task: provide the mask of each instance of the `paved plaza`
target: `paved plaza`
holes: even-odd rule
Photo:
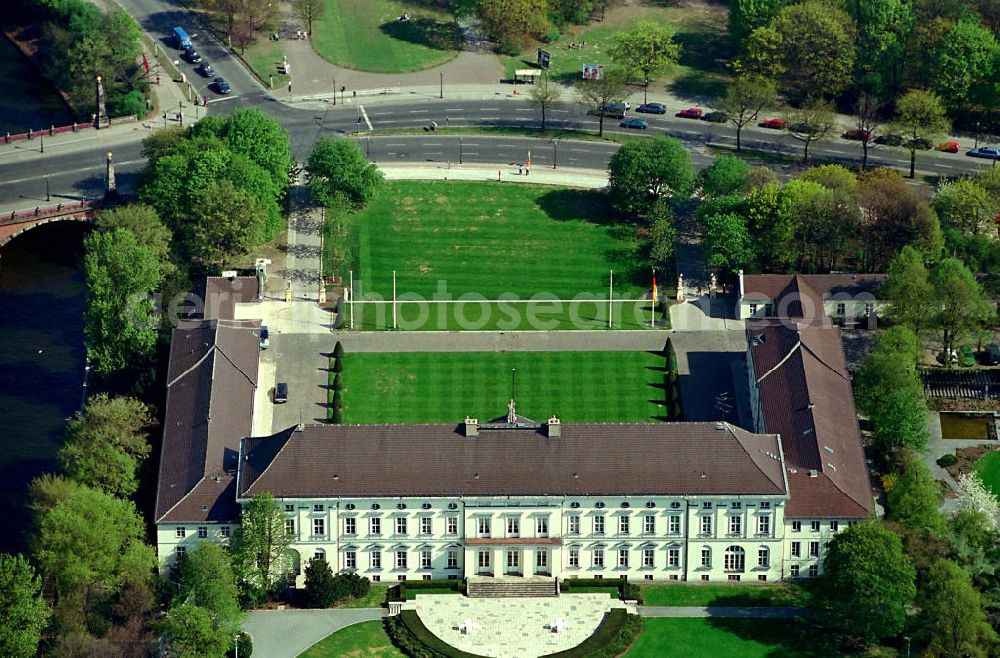
[[[591,636],[612,608],[626,608],[635,615],[636,609],[604,593],[583,594],[563,594],[557,597],[473,599],[462,596],[434,595],[417,595],[415,600],[404,605],[404,609],[414,609],[428,630],[447,643],[464,651],[479,655],[500,658],[531,658],[561,651],[576,646]],[[463,628],[470,622],[470,629]],[[556,630],[557,619],[560,627]]]

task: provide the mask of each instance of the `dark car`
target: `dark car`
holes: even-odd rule
[[[886,135],[880,135],[876,137],[874,141],[876,144],[892,146],[901,146],[903,142],[902,136],[891,134]]]
[[[609,102],[602,105],[599,112],[601,115],[616,118],[624,118],[625,113],[629,108],[629,104],[626,102]]]
[[[219,94],[225,95],[231,93],[231,88],[229,84],[221,77],[216,77],[213,84],[216,90]]]
[[[262,325],[260,329],[259,341],[259,345],[261,350],[267,349],[269,346],[269,331],[267,325]]]
[[[274,396],[273,400],[274,404],[282,404],[288,402],[288,385],[284,382],[278,382],[275,387]]]
[[[724,123],[728,121],[728,116],[725,112],[719,111],[713,111],[708,113],[703,116],[703,120],[713,123]]]
[[[783,119],[779,118],[772,118],[763,121],[758,124],[761,127],[771,129],[784,130],[786,127],[786,123]]]
[[[643,103],[635,111],[642,113],[661,114],[661,115],[666,113],[666,109],[665,105],[658,103]]]
[[[969,150],[966,154],[966,156],[983,158],[995,160],[1000,160],[1000,148],[996,147],[980,147]]]
[[[699,120],[703,118],[704,112],[701,108],[688,108],[680,111],[676,114],[677,117],[682,118],[697,119]]]
[[[844,132],[841,136],[843,139],[869,142],[872,137],[870,131],[856,129],[852,129]]]
[[[215,73],[213,68],[207,61],[203,61],[196,69],[197,72],[204,77],[209,78],[213,77]]]
[[[632,118],[624,120],[620,124],[620,126],[625,128],[632,129],[644,129],[648,128],[648,123],[646,120],[639,118]]]
[[[916,150],[928,150],[932,149],[934,145],[932,141],[928,139],[924,138],[919,138],[917,139],[908,141],[904,141],[903,146],[908,148],[912,145]]]
[[[202,62],[202,57],[197,51],[192,48],[184,51],[182,57],[190,63],[195,64]]]

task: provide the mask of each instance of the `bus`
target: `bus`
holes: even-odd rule
[[[184,50],[192,48],[192,43],[190,38],[184,29],[180,27],[175,27],[173,30],[173,34],[178,48]]]

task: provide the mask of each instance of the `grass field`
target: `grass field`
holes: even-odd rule
[[[334,64],[347,68],[370,72],[393,73],[420,70],[439,65],[455,57],[461,44],[461,32],[449,13],[434,8],[430,3],[419,4],[395,0],[326,0],[326,11],[313,25],[312,45],[319,55]],[[396,21],[405,11],[412,17],[407,23]]]
[[[385,602],[388,586],[372,583],[368,595],[362,598],[354,599],[335,606],[337,608],[377,608],[382,607]]]
[[[506,300],[516,309],[519,300],[584,298],[588,302],[578,307],[580,329],[607,326],[606,306],[591,300],[608,298],[609,271],[614,269],[615,299],[641,299],[650,284],[643,243],[636,235],[636,227],[614,222],[604,194],[593,191],[529,185],[503,185],[474,182],[392,182],[372,204],[349,218],[352,249],[339,273],[346,279],[345,267],[353,269],[357,300],[392,300],[392,271],[396,272],[397,300]],[[463,322],[450,310],[441,322],[438,308],[433,304],[400,308],[409,329],[574,328],[568,305],[556,311],[557,325],[532,327],[520,308],[517,321],[508,320],[495,306],[486,321],[477,322],[481,314],[472,303]],[[355,328],[375,328],[375,305],[356,305]],[[636,313],[630,307],[619,321],[631,328],[640,328],[649,322],[648,311]],[[376,328],[391,327],[391,306],[380,306],[386,321]],[[420,307],[431,317],[417,324]],[[553,316],[551,307],[538,309]]]
[[[666,87],[677,94],[698,97],[721,96],[730,77],[727,64],[733,55],[727,33],[727,10],[722,6],[703,5],[657,6],[652,2],[609,9],[604,21],[570,28],[556,41],[540,46],[552,54],[552,76],[563,81],[579,80],[583,63],[603,64],[608,68],[614,63],[609,54],[615,34],[629,29],[638,21],[652,21],[667,24],[675,33],[675,40],[682,46],[682,54],[678,65],[650,84],[650,94]],[[512,77],[515,69],[531,68],[535,63],[537,53],[534,44],[517,56],[502,57],[507,76]],[[570,49],[570,44],[586,42],[586,47]],[[642,88],[633,88],[638,93],[641,98]]]
[[[812,594],[804,587],[793,584],[784,584],[753,586],[743,586],[682,584],[672,585],[651,585],[642,587],[644,604],[651,606],[736,606],[745,607],[788,606],[809,606]]]
[[[974,471],[980,476],[985,486],[991,490],[995,495],[1000,496],[1000,451],[994,451],[986,455],[977,461],[974,467]]]
[[[262,37],[247,47],[243,57],[262,81],[266,85],[273,81],[273,89],[279,89],[286,88],[290,77],[278,72],[283,60],[283,54],[280,44]]]
[[[404,658],[403,654],[393,646],[383,628],[381,620],[363,622],[347,627],[330,635],[300,654],[298,658]]]
[[[643,622],[644,629],[631,650],[625,654],[629,658],[715,658],[728,657],[751,658],[819,658],[845,654],[839,647],[830,645],[829,634],[800,620],[711,619],[701,618],[645,618]]]
[[[468,414],[485,420],[504,415],[510,394],[511,368],[517,368],[517,387],[532,394],[518,398],[517,412],[541,422],[556,413],[564,422],[601,422],[654,421],[663,413],[662,356],[643,352],[476,352],[472,353],[347,353],[344,358],[343,418],[348,423],[458,423]]]

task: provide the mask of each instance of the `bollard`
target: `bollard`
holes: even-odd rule
[[[77,122],[74,121],[72,125],[72,130],[74,133],[77,132]]]
[[[54,125],[49,124],[51,125],[50,126],[49,133],[50,137],[54,135]]]
[[[12,210],[10,219],[13,220],[15,219],[16,215],[16,211],[13,211]]]
[[[5,143],[10,143],[10,134],[8,131],[5,135]]]
[[[502,181],[501,180],[501,171],[502,170],[498,169],[498,182]]]
[[[32,138],[33,129],[29,128],[27,135],[28,140],[31,140]]]
[[[34,211],[34,215],[37,216],[40,214],[40,208],[36,206],[35,210]]]

